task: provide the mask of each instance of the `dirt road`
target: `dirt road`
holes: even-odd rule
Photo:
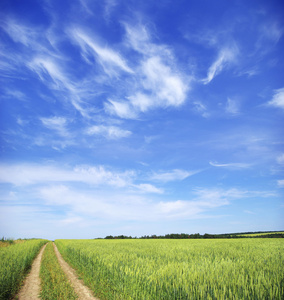
[[[15,299],[24,300],[39,300],[40,290],[41,289],[40,285],[41,283],[39,275],[40,273],[40,268],[42,256],[45,249],[46,245],[44,245],[37,256],[32,265],[31,270],[26,279],[23,286],[20,291],[17,295]],[[53,246],[58,260],[63,270],[67,276],[71,283],[80,300],[100,300],[94,297],[91,290],[83,284],[83,281],[78,279],[78,277],[74,269],[71,268],[64,260],[58,250],[55,244],[53,242]]]
[[[46,246],[47,245],[44,245],[37,256],[32,265],[31,270],[25,281],[24,285],[20,291],[18,295],[18,299],[23,300],[33,300],[40,299],[38,295],[39,295],[40,291],[40,276],[39,278],[40,267],[42,256],[43,253]]]
[[[71,283],[80,300],[86,300],[90,299],[95,300],[100,300],[92,295],[92,291],[90,289],[84,285],[83,281],[78,279],[78,277],[74,269],[69,266],[64,260],[58,250],[55,244],[53,242],[54,249],[59,262],[63,270],[67,276]]]

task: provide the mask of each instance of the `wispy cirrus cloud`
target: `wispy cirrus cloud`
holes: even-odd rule
[[[251,167],[251,164],[243,163],[222,163],[212,162],[210,161],[209,163],[211,166],[224,168],[235,169],[246,169]]]
[[[284,166],[284,153],[282,153],[282,154],[278,156],[276,160],[277,160],[278,164],[279,164]]]
[[[100,92],[106,94],[104,105],[105,112],[120,118],[131,119],[139,118],[139,113],[144,113],[152,109],[160,108],[177,107],[185,103],[190,85],[190,77],[183,74],[177,64],[172,50],[168,45],[152,42],[149,30],[142,26],[123,23],[125,31],[124,39],[118,45],[106,46],[102,38],[96,37],[95,33],[74,25],[69,26],[70,29],[62,28],[62,32],[52,35],[52,27],[40,30],[32,30],[24,24],[7,18],[7,33],[14,42],[22,43],[23,48],[19,59],[11,58],[3,66],[15,65],[19,63],[37,75],[45,86],[64,102],[68,101],[84,117],[89,118],[95,109],[94,105],[89,105],[94,94],[94,87],[100,84]],[[73,71],[77,68],[73,58],[72,61],[59,41],[63,40],[74,47],[79,47],[81,55],[79,59],[85,66],[84,76],[77,76]],[[124,55],[130,52],[135,55],[135,62]],[[14,68],[9,67],[10,71]]]
[[[35,29],[18,20],[8,17],[6,17],[2,27],[9,37],[16,43],[20,44],[21,48],[17,47],[14,52],[5,51],[5,56],[3,60],[0,64],[0,68],[10,77],[14,77],[16,70],[18,78],[25,78],[30,76],[29,70],[36,74],[40,79],[43,85],[47,87],[49,91],[53,93],[56,98],[65,103],[69,102],[82,116],[88,118],[93,109],[89,107],[88,102],[94,95],[94,83],[89,74],[85,75],[78,80],[76,73],[73,72],[76,67],[74,63],[70,58],[64,49],[59,45],[63,38],[65,42],[71,42],[66,40],[66,36],[62,37],[62,32],[52,33],[52,26],[47,28]]]
[[[137,118],[141,112],[147,112],[148,110],[160,107],[164,108],[169,107],[176,107],[181,105],[185,102],[189,88],[189,84],[190,80],[179,71],[172,52],[168,46],[155,44],[151,41],[149,32],[144,26],[134,26],[124,23],[126,33],[125,46],[131,50],[136,52],[138,62],[133,79],[134,87],[130,91],[125,99],[110,99],[105,104],[105,108],[108,113],[124,118]]]
[[[64,72],[60,66],[53,58],[45,56],[36,56],[29,64],[30,68],[36,73],[43,82],[50,82],[46,80],[46,75],[49,75],[53,82],[53,88],[58,89],[65,88],[68,90],[72,90],[73,88],[71,82],[70,84],[70,80]]]
[[[227,101],[225,111],[229,114],[234,116],[238,115],[240,111],[239,110],[239,103],[238,101],[234,99],[228,98]]]
[[[281,26],[277,21],[269,22],[269,21],[259,27],[259,34],[257,44],[257,48],[259,48],[264,47],[265,49],[261,51],[267,51],[267,48],[271,48],[271,46],[273,46],[278,43],[283,34],[284,30],[283,26]],[[267,42],[269,42],[269,43],[267,46]],[[270,47],[268,47],[269,44]]]
[[[123,71],[129,73],[133,73],[133,71],[127,64],[124,58],[117,52],[109,48],[102,46],[97,42],[88,34],[84,31],[80,29],[74,29],[70,31],[71,38],[79,45],[82,52],[83,57],[89,62],[89,55],[93,56],[99,62],[103,68],[106,74],[112,77],[113,76],[117,75],[117,70]]]
[[[278,186],[282,188],[283,186],[284,188],[284,179],[280,180],[277,181]]]
[[[0,26],[13,40],[14,41],[30,47],[31,45],[34,49],[34,47],[36,43],[38,47],[39,46],[38,41],[39,34],[39,30],[31,26],[26,25],[22,24],[17,20],[12,18],[6,18],[2,23]]]
[[[41,121],[44,126],[49,129],[55,131],[60,135],[64,137],[70,137],[71,134],[70,133],[67,128],[67,126],[68,122],[66,118],[54,116],[55,117],[45,118],[40,118]]]
[[[210,83],[217,75],[221,73],[222,70],[228,67],[233,63],[235,62],[238,52],[238,51],[237,47],[226,47],[220,50],[217,58],[209,68],[207,73],[207,77],[202,80],[203,83],[206,84]]]
[[[284,88],[281,88],[274,91],[274,94],[272,98],[267,104],[267,105],[282,109],[284,109]]]
[[[115,126],[95,125],[96,126],[92,126],[87,129],[86,132],[89,135],[93,135],[102,136],[108,139],[118,139],[128,137],[132,134],[131,131],[121,129],[121,128]]]
[[[55,205],[58,207],[68,207],[69,212],[78,217],[89,217],[107,220],[133,220],[137,221],[141,220],[145,221],[158,220],[173,220],[196,219],[212,217],[211,213],[217,208],[231,205],[234,201],[258,197],[272,197],[272,193],[234,189],[209,189],[207,188],[195,190],[191,200],[175,200],[165,201],[147,197],[137,194],[117,193],[114,195],[108,192],[100,192],[94,193],[82,192],[78,193],[74,188],[63,185],[55,185],[53,186],[43,187],[38,190],[38,197],[45,201],[45,205]]]
[[[140,195],[120,193],[115,197],[110,193],[96,193],[96,195],[88,193],[79,193],[75,190],[64,185],[57,185],[53,186],[40,188],[38,196],[48,204],[60,206],[68,206],[70,211],[74,215],[108,219],[117,220],[133,220],[137,221],[142,220],[156,220],[179,219],[194,219],[210,217],[210,211],[216,208],[228,205],[243,193],[237,190],[212,190],[208,189],[204,190],[196,191],[193,200],[158,201],[158,202]]]
[[[103,166],[77,166],[73,168],[63,168],[50,165],[27,164],[18,164],[8,165],[2,164],[0,170],[0,182],[11,183],[18,186],[58,182],[78,182],[96,185],[107,185],[119,187],[130,185],[135,177],[135,173],[132,171],[119,172],[110,170]]]
[[[155,172],[149,177],[151,180],[165,182],[175,181],[179,180],[183,180],[190,176],[191,176],[200,172],[201,171],[191,171],[191,172],[184,170],[178,169],[174,169],[174,170],[163,172]]]
[[[209,113],[208,109],[205,104],[199,101],[195,101],[191,104],[193,104],[193,109],[196,113],[201,115],[202,117],[207,118],[210,116],[210,111]]]
[[[142,184],[134,185],[135,188],[143,192],[144,193],[150,193],[163,194],[164,192],[164,190],[160,188],[158,188],[155,186],[151,184],[145,183]]]
[[[128,101],[120,101],[109,99],[108,100],[108,101],[104,103],[104,105],[105,111],[111,115],[117,116],[121,118],[128,119],[133,119],[138,118],[138,114],[133,108]]]

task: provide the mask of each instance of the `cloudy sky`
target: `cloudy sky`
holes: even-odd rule
[[[135,236],[174,233],[218,233],[284,229],[283,170],[284,163],[283,130],[284,104],[284,1],[169,0],[165,1],[135,0],[42,0],[2,0],[0,4],[0,103],[1,107],[0,124],[1,147],[0,178],[0,236],[16,238],[33,237],[54,238],[90,238],[124,234]]]

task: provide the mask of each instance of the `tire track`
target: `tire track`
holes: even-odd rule
[[[24,285],[21,289],[18,295],[17,295],[19,300],[36,300],[41,298],[39,298],[40,290],[40,283],[41,283],[39,275],[42,256],[45,248],[47,244],[45,244],[41,249],[38,255],[35,259],[31,267],[31,270],[28,276],[26,277]]]
[[[95,298],[92,294],[92,292],[89,288],[85,286],[82,280],[79,280],[75,270],[69,266],[69,264],[65,262],[58,250],[54,242],[53,246],[58,260],[63,270],[70,281],[73,287],[79,298],[79,300],[99,300],[99,298]]]

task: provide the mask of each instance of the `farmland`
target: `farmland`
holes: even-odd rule
[[[85,284],[93,291],[93,295],[102,300],[125,299],[221,299],[284,299],[284,268],[284,243],[282,238],[254,238],[232,239],[136,239],[56,240],[55,243],[66,262],[76,270],[78,277],[83,279]],[[15,241],[0,248],[0,299],[11,299],[19,289],[22,282],[39,250],[48,241],[42,240],[29,240],[25,241]],[[78,295],[74,288],[74,279],[72,284],[61,262],[57,260],[52,243],[48,243],[43,252],[40,270],[41,286],[39,294],[40,299],[76,299]]]
[[[73,289],[67,279],[65,274],[61,268],[57,259],[51,242],[49,242],[44,252],[41,264],[40,274],[41,280],[41,299],[45,300],[60,299],[69,299],[67,300],[78,299]]]
[[[8,243],[12,244],[5,247],[0,247],[0,299],[8,299],[17,292],[21,283],[28,271],[34,259],[38,253],[40,249],[47,241],[43,240],[29,240],[15,243]]]
[[[57,240],[56,245],[63,256],[79,273],[84,280],[85,284],[89,286],[100,299],[282,299],[284,295],[283,287],[284,244],[282,239],[232,239],[230,240],[110,240]]]

